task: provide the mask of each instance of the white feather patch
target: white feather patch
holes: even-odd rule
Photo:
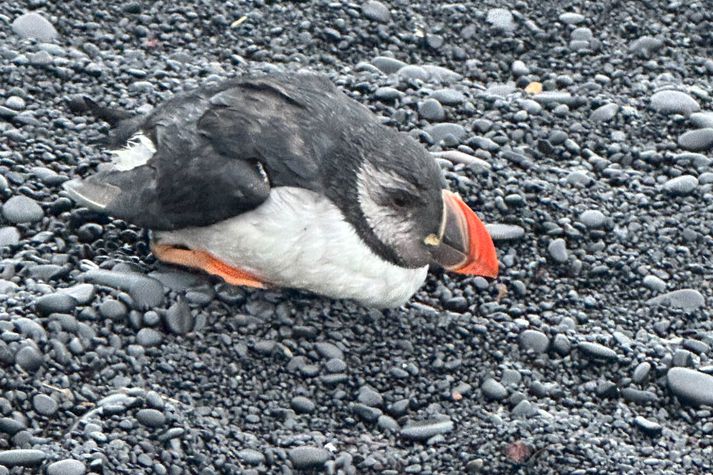
[[[155,233],[159,243],[185,246],[190,248],[207,250],[226,263],[247,271],[274,285],[308,290],[329,297],[354,299],[368,306],[383,307],[397,307],[406,302],[424,282],[429,266],[414,269],[404,268],[386,261],[375,254],[361,239],[336,206],[326,197],[301,188],[287,187],[275,187],[262,205],[253,210],[210,226]]]
[[[114,169],[121,171],[128,171],[139,166],[145,165],[151,157],[155,154],[156,150],[155,146],[151,140],[145,135],[139,132],[131,137],[124,148],[110,151],[113,156]]]

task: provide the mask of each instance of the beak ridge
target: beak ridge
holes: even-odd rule
[[[498,277],[498,261],[496,251],[492,239],[483,223],[458,195],[448,190],[443,190],[444,212],[444,222],[442,226],[440,244],[433,249],[432,253],[434,260],[450,271],[461,274],[482,276],[492,278]]]

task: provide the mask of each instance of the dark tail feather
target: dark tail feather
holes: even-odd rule
[[[71,111],[77,113],[89,113],[97,118],[106,122],[112,127],[115,127],[119,122],[133,117],[133,114],[127,111],[119,109],[114,109],[107,107],[101,106],[88,96],[76,96],[68,100],[68,106]]]

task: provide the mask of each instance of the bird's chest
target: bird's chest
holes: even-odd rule
[[[409,299],[424,282],[428,268],[409,269],[397,266],[377,256],[358,236],[351,225],[345,221],[341,212],[328,198],[300,188],[278,187],[272,190],[268,199],[256,209],[210,226],[157,233],[159,241],[208,251],[228,264],[249,272],[274,285],[304,289],[335,298],[351,298],[368,305],[383,307],[399,306]]]

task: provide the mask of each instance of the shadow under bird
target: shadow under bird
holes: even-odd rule
[[[441,172],[434,158],[413,138],[381,124],[373,113],[338,90],[328,78],[314,74],[288,74],[280,75],[248,75],[177,95],[143,116],[101,107],[86,97],[83,107],[113,126],[109,136],[114,162],[102,164],[94,175],[64,183],[68,193],[79,204],[151,230],[151,250],[159,260],[204,271],[237,286],[298,288],[333,298],[353,299],[367,306],[396,307],[406,302],[424,282],[431,262],[455,273],[496,277],[499,265],[493,243],[483,224],[458,195],[444,188]]]

